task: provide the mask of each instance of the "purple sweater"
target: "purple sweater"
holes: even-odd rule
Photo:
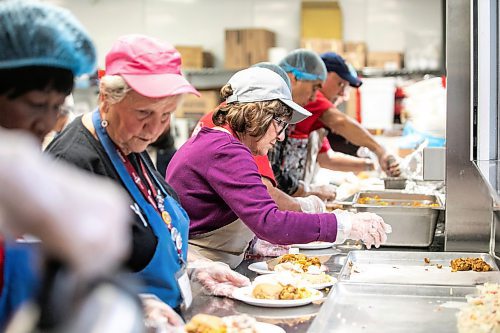
[[[316,241],[335,241],[337,233],[337,221],[334,213],[314,214],[286,211],[280,211],[262,181],[256,165],[249,149],[233,136],[224,132],[203,127],[198,134],[187,141],[174,155],[168,166],[166,180],[175,190],[183,207],[190,217],[190,235],[202,234],[217,229],[230,223],[239,217],[258,237],[272,243],[283,245]]]

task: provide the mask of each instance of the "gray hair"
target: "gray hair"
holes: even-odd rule
[[[122,76],[118,75],[105,75],[100,79],[99,88],[100,94],[103,94],[105,98],[110,104],[114,104],[118,103],[124,99],[128,92],[132,90],[123,78]]]

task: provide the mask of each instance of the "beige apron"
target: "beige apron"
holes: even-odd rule
[[[200,235],[190,236],[189,241],[189,246],[195,249],[204,256],[212,260],[224,262],[232,268],[236,268],[242,261],[249,244],[255,235],[245,224],[241,219],[238,219],[233,222],[220,228]]]

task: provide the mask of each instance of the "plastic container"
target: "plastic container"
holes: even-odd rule
[[[377,130],[389,130],[393,127],[396,83],[395,78],[368,78],[363,80],[363,84],[360,88],[361,104],[361,123],[365,128]]]

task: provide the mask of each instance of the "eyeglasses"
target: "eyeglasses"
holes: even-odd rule
[[[273,119],[274,120],[276,121],[277,125],[278,133],[277,131],[277,136],[279,136],[286,130],[289,125],[289,123],[279,118],[274,116]]]

